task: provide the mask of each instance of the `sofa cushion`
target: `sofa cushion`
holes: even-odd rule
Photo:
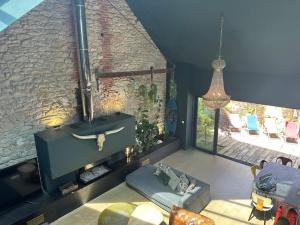
[[[169,169],[169,173],[170,179],[168,183],[168,184],[173,191],[175,191],[180,182],[180,180],[178,176],[176,175],[172,169]]]
[[[160,182],[165,185],[169,185],[168,184],[170,180],[170,176],[167,175],[164,171],[160,171],[157,177],[158,177]]]

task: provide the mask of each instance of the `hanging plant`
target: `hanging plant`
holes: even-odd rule
[[[150,89],[148,92],[148,98],[149,102],[151,105],[152,107],[157,101],[157,86],[155,84],[151,84]]]
[[[128,86],[129,92],[133,93],[134,92],[136,91],[136,87],[137,85],[135,79],[131,78],[130,79]]]
[[[157,85],[151,82],[150,88],[143,84],[138,87],[136,92],[137,96],[142,104],[138,109],[138,113],[136,125],[136,135],[139,151],[147,150],[156,144],[158,140],[159,134],[158,122],[162,104],[160,103],[162,102],[157,93]],[[149,115],[151,111],[152,116],[151,120]],[[154,113],[153,110],[157,110]]]
[[[138,88],[138,95],[141,97],[145,98],[147,95],[147,87],[144,85],[140,85]]]
[[[148,104],[148,96],[147,87],[144,85],[140,85],[138,88],[138,95],[144,102],[144,104]]]
[[[175,81],[173,77],[170,81],[170,97],[171,99],[175,99],[177,95],[177,86]]]

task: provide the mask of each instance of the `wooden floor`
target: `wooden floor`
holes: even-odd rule
[[[245,130],[237,133],[231,133],[231,135],[220,134],[218,144],[223,147],[217,152],[220,154],[238,160],[251,164],[258,164],[263,159],[269,162],[275,162],[277,157],[282,156],[287,157],[293,160],[294,167],[298,167],[300,164],[300,144],[294,143],[288,143],[282,138],[269,138],[266,134],[252,135],[248,134]]]

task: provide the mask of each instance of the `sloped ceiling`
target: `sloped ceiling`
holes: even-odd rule
[[[300,77],[300,0],[127,0],[128,4],[144,26],[154,41],[168,59],[175,62],[182,62],[192,64],[201,68],[211,70],[211,61],[216,57],[218,49],[219,23],[219,16],[222,11],[225,17],[224,30],[224,42],[223,55],[227,63],[226,71],[237,71],[240,76],[250,76],[254,74],[261,76],[274,76],[286,78],[296,76]]]

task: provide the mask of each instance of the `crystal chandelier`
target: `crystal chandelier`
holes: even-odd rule
[[[231,97],[227,95],[224,89],[223,74],[223,69],[224,69],[226,65],[225,60],[223,60],[221,55],[222,45],[223,25],[224,21],[224,17],[225,16],[221,15],[220,32],[219,51],[219,55],[217,59],[216,59],[212,62],[212,66],[214,70],[212,79],[210,87],[208,91],[204,96],[203,94],[203,103],[208,107],[213,109],[217,109],[221,108],[225,106],[229,103]]]

